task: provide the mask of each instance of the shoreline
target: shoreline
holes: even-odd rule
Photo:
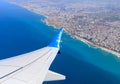
[[[120,54],[114,51],[100,46],[96,45],[89,41],[88,41],[85,39],[78,37],[72,37],[79,40],[83,42],[88,45],[90,45],[92,48],[94,46],[95,47],[105,51],[114,55],[118,57],[120,57]]]
[[[120,53],[114,51],[106,48],[104,47],[102,47],[91,42],[85,39],[75,36],[74,36],[70,34],[69,34],[70,33],[65,30],[66,33],[68,34],[73,38],[83,42],[84,43],[90,46],[93,46],[100,49],[112,54],[118,57],[120,57]],[[51,27],[58,29],[56,28],[59,28],[54,25],[50,25],[48,20],[47,22],[47,20],[48,16],[41,13],[36,12],[31,10],[31,9],[26,7],[23,5],[18,4],[14,2],[9,2],[12,4],[14,4],[24,8],[28,10],[29,11],[34,12],[32,13],[36,13],[45,17],[45,18],[42,22],[49,26],[53,26]],[[65,28],[64,27],[64,29],[65,29]]]
[[[100,49],[112,54],[118,56],[116,57],[120,57],[120,54],[119,53],[109,49],[102,47],[92,43],[92,42],[89,41],[85,39],[75,36],[72,35],[67,32],[66,33],[68,34],[73,38],[83,42],[89,46],[92,46],[93,48],[93,46]],[[44,15],[46,17],[44,21],[45,21],[45,24],[49,26],[51,26],[55,28],[58,28],[54,25],[49,25],[49,23],[46,19],[49,18]]]
[[[80,41],[81,41],[89,46],[92,46],[93,48],[93,46],[100,49],[112,54],[118,57],[120,57],[120,53],[114,51],[103,47],[97,45],[85,39],[75,36],[74,36],[70,34],[68,33],[70,32],[64,31],[71,36],[71,37]],[[48,21],[47,20],[48,16],[44,15],[45,16],[45,20],[44,21],[46,25],[51,26],[55,28],[58,28],[54,25],[50,25]]]
[[[120,53],[114,51],[103,47],[99,46],[95,44],[94,44],[91,42],[85,39],[75,36],[74,36],[70,34],[68,33],[70,32],[64,31],[71,36],[71,37],[80,41],[81,41],[89,46],[93,46],[100,49],[112,54],[118,57],[120,57]],[[44,21],[43,21],[46,25],[51,26],[55,28],[58,28],[54,25],[50,25],[48,21],[47,20],[48,16],[41,14],[42,15],[45,17]],[[33,11],[32,10],[32,12],[33,12]],[[65,28],[64,27],[64,29],[65,29]]]

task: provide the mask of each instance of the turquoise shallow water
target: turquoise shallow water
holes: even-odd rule
[[[46,82],[43,84],[120,84],[120,59],[115,56],[100,49],[92,46],[89,46],[86,44],[73,38],[64,32],[63,35],[61,45],[61,54],[57,56],[52,65],[50,69],[56,72],[66,75],[67,79],[65,81],[51,82]],[[50,26],[48,26],[41,21],[42,19],[43,21],[44,17],[33,13],[15,5],[10,4],[1,0],[0,3],[0,59],[2,59],[17,55],[35,50],[43,47],[47,45],[51,40],[54,36],[56,34],[57,30]]]

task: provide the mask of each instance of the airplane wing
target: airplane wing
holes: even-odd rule
[[[49,68],[51,64],[56,56],[58,52],[60,47],[59,46],[63,30],[64,29],[60,29],[58,33],[53,40],[48,46],[38,50],[32,52],[17,56],[1,60],[0,61],[0,84],[41,84],[45,81],[61,80],[65,79],[65,76],[51,71],[49,71]]]

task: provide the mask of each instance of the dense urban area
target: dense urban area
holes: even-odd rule
[[[105,48],[116,52],[120,53],[120,4],[119,6],[120,1],[119,0],[113,1],[115,0],[71,0],[49,0],[8,0],[13,3],[21,6],[29,10],[42,15],[46,16],[45,23],[46,21],[46,24],[57,27],[61,27],[65,28],[66,31],[74,37],[78,39],[84,39],[94,44]]]

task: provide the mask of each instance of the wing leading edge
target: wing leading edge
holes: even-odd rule
[[[56,56],[59,50],[59,46],[63,30],[64,29],[60,29],[58,33],[53,40],[48,46],[38,50],[25,54],[21,55],[6,59],[2,60],[0,60],[0,84],[42,84],[43,82],[44,81],[62,80],[65,79],[65,76],[51,71],[49,71],[49,68],[51,64]]]

